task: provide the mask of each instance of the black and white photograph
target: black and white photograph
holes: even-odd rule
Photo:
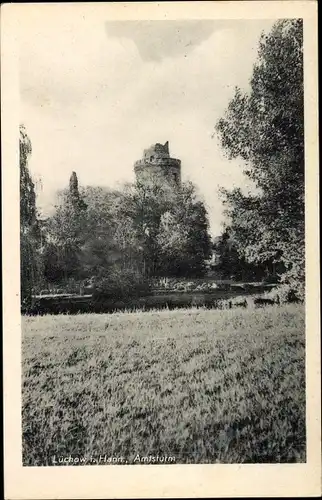
[[[30,4],[18,33],[19,129],[18,166],[20,197],[20,272],[21,362],[21,464],[23,468],[106,466],[157,466],[239,464],[308,464],[307,419],[307,255],[305,106],[304,21],[302,17],[233,18],[217,18],[189,18],[138,19],[84,15],[76,4],[70,4],[65,17],[63,4]]]

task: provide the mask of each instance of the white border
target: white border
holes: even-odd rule
[[[127,3],[3,4],[1,9],[2,148],[3,254],[4,365],[5,499],[116,498],[214,497],[287,496],[293,497],[318,495],[321,491],[320,371],[319,306],[319,286],[318,135],[317,90],[317,3],[313,1],[244,1],[232,2],[213,2]],[[20,389],[21,371],[20,353],[21,345],[19,279],[19,190],[18,147],[19,104],[18,81],[18,56],[17,33],[25,15],[37,18],[45,9],[51,17],[69,16],[106,17],[110,19],[197,19],[216,18],[225,19],[250,18],[265,19],[299,17],[304,19],[305,116],[306,164],[306,202],[307,300],[306,304],[307,414],[307,463],[280,465],[165,465],[159,466],[21,467]]]

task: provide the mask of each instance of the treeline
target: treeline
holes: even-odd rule
[[[37,214],[34,186],[28,170],[28,158],[31,153],[31,143],[23,126],[20,130],[21,214],[21,287],[23,303],[28,306],[33,291],[43,283],[65,284],[69,280],[89,280],[95,278],[98,290],[109,295],[145,292],[149,279],[160,276],[198,277],[205,273],[213,251],[219,256],[213,268],[234,279],[262,278],[270,273],[278,278],[285,293],[303,300],[305,287],[304,120],[303,54],[303,20],[278,20],[271,32],[261,37],[248,93],[237,88],[224,116],[216,123],[215,131],[228,158],[239,158],[245,177],[252,182],[253,189],[248,192],[239,188],[221,191],[226,217],[223,234],[211,243],[207,212],[192,183],[184,183],[176,189],[159,182],[129,184],[118,190],[93,187],[79,188],[76,172],[72,174],[68,188],[60,193],[55,212],[51,217],[41,220]]]
[[[196,277],[204,275],[211,252],[211,242],[207,212],[192,183],[188,182],[174,188],[158,179],[145,183],[128,184],[117,190],[100,187],[79,187],[76,172],[72,173],[68,187],[59,193],[54,214],[44,220],[37,216],[34,187],[28,171],[27,160],[31,152],[31,142],[22,126],[20,130],[21,152],[21,229],[22,297],[26,304],[30,303],[31,295],[49,283],[63,287],[72,282],[95,282],[96,289],[108,295],[137,294],[145,291],[151,278],[162,276]]]
[[[68,190],[60,194],[60,202],[54,215],[46,221],[47,246],[44,256],[46,278],[57,282],[64,277],[73,277],[77,279],[93,276],[103,276],[108,268],[112,266],[122,269],[136,270],[146,277],[167,276],[201,276],[205,270],[205,263],[209,256],[211,242],[208,232],[208,219],[204,205],[197,197],[194,186],[189,182],[175,189],[157,179],[147,184],[143,183],[129,184],[117,191],[99,187],[90,187],[78,189],[77,176],[73,172]]]

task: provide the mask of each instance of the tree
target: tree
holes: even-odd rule
[[[115,198],[112,218],[114,222],[114,238],[123,257],[122,268],[130,267],[140,272],[146,277],[165,276],[169,274],[180,275],[202,274],[205,269],[205,262],[209,256],[211,243],[208,231],[208,220],[204,205],[197,197],[194,186],[190,183],[183,184],[175,188],[161,179],[154,178],[147,182],[139,182],[125,185]]]
[[[20,184],[20,253],[21,257],[20,261],[21,281],[21,300],[24,311],[31,307],[33,289],[37,281],[38,275],[37,249],[38,245],[39,231],[37,216],[36,203],[35,187],[28,168],[28,161],[32,151],[32,145],[24,126],[20,124],[19,131],[19,142]]]
[[[22,232],[26,233],[31,230],[35,229],[37,220],[35,187],[28,168],[28,161],[32,151],[32,146],[24,125],[20,125],[19,131],[20,133],[19,147],[20,153],[20,224]]]
[[[160,228],[161,217],[169,208],[174,195],[173,191],[170,186],[163,182],[157,178],[153,178],[148,183],[138,181],[134,184],[126,184],[120,194],[116,208],[116,218],[118,222],[115,233],[118,243],[122,245],[122,250],[128,257],[133,266],[140,270],[145,276],[150,277],[156,275],[158,267],[159,253],[159,247],[157,239]]]
[[[125,227],[117,219],[116,207],[119,199],[119,192],[107,188],[91,187],[82,188],[81,195],[87,206],[86,213],[86,223],[83,232],[83,242],[80,248],[80,264],[86,277],[105,275],[109,268],[120,263],[125,258],[122,254],[121,247],[116,234],[118,228]]]
[[[45,253],[46,262],[45,260],[46,276],[53,280],[65,281],[71,278],[80,279],[82,276],[82,271],[80,263],[80,255],[82,246],[86,240],[86,236],[88,229],[86,218],[86,212],[87,206],[79,193],[77,176],[74,171],[70,178],[68,190],[64,190],[59,193],[55,214],[47,220],[47,227],[49,235],[49,247]],[[51,262],[57,271],[50,270]],[[53,244],[56,248],[53,252]]]
[[[242,279],[243,272],[244,268],[244,260],[242,256],[240,256],[234,243],[228,232],[224,231],[221,235],[214,240],[213,245],[213,249],[217,256],[217,263],[215,267],[216,271],[220,273],[224,279],[233,279],[238,280]]]
[[[182,184],[175,194],[170,210],[164,213],[162,217],[160,231],[158,236],[159,254],[159,271],[161,275],[186,276],[200,276],[204,274],[206,270],[206,261],[210,258],[211,252],[211,240],[209,234],[209,224],[206,210],[204,204],[198,199],[195,188],[191,182]]]
[[[250,262],[262,262],[270,260],[282,263],[286,271],[283,275],[283,280],[290,283],[290,277],[295,275],[298,293],[302,295],[304,287],[304,129],[303,46],[303,24],[301,19],[277,21],[268,35],[262,34],[259,45],[258,56],[250,83],[250,90],[247,94],[236,88],[234,97],[229,104],[224,117],[219,120],[216,127],[221,143],[229,158],[240,158],[244,163],[244,173],[253,182],[256,189],[254,193],[243,194],[242,189],[222,190],[228,220],[227,227],[237,244],[239,252]]]
[[[69,183],[69,187],[68,200],[75,214],[79,214],[80,211],[86,210],[87,206],[83,199],[80,196],[78,186],[78,180],[76,172],[73,171],[70,178]]]
[[[119,196],[118,192],[106,188],[96,187],[82,187],[79,191],[76,173],[73,173],[70,179],[69,188],[58,193],[58,201],[54,215],[47,222],[47,231],[48,235],[47,250],[45,254],[46,268],[46,278],[53,282],[58,283],[72,279],[79,281],[94,276],[98,277],[104,275],[110,267],[120,262],[122,258],[115,233],[119,224],[115,207]]]
[[[117,191],[96,187],[82,188],[79,193],[74,174],[71,179],[69,190],[62,193],[55,214],[47,223],[50,244],[46,253],[46,278],[52,281],[72,278],[82,279],[94,276],[102,280],[118,275],[119,271],[130,276],[143,276],[144,279],[167,274],[182,275],[202,274],[205,269],[205,262],[209,257],[211,243],[208,231],[208,221],[204,204],[197,198],[193,184],[182,185],[178,190],[158,180],[150,183],[127,184]],[[167,214],[169,214],[173,224],[164,225]],[[83,201],[84,210],[79,210],[79,200]]]
[[[48,283],[52,283],[56,284],[61,282],[65,275],[64,263],[62,261],[59,250],[61,250],[57,246],[50,242],[46,246],[44,250],[43,259],[44,264],[43,275],[45,279]]]
[[[275,275],[276,265],[270,261],[255,263],[247,262],[244,256],[238,250],[238,243],[234,241],[228,231],[224,230],[222,234],[213,239],[213,250],[216,255],[216,263],[213,267],[213,269],[220,274],[223,279],[232,279],[238,281],[260,281],[267,277],[277,279]]]

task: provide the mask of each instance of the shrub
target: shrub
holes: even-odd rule
[[[283,289],[289,293],[290,297],[289,301],[293,301],[297,300],[303,302],[305,299],[305,284],[304,267],[304,263],[302,269],[297,266],[293,266],[292,269],[287,272],[283,275],[281,280]]]
[[[149,294],[150,290],[150,283],[139,273],[131,269],[126,269],[112,268],[106,275],[98,279],[93,290],[93,299],[96,300],[104,299],[119,300],[124,300],[143,296]]]
[[[305,299],[298,292],[297,290],[293,288],[290,284],[280,284],[280,285],[270,291],[267,295],[267,297],[273,300],[277,301],[279,296],[279,299],[280,303],[302,302]]]

